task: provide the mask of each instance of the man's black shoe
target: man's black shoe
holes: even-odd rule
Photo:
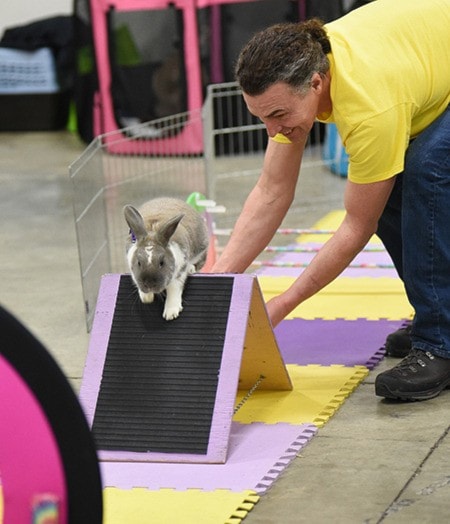
[[[402,358],[406,357],[409,353],[411,349],[411,329],[412,327],[411,322],[406,323],[400,328],[394,332],[388,335],[385,342],[385,347],[386,355],[392,357],[398,358]]]
[[[407,357],[390,370],[381,373],[376,377],[375,384],[375,391],[377,396],[394,399],[406,400],[426,400],[435,397],[441,393],[446,387],[450,386],[450,359],[442,358],[427,352],[412,348]]]

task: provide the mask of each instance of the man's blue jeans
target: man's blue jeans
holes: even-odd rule
[[[397,176],[395,186],[380,220],[377,233],[385,245],[404,284],[408,298],[415,311],[415,315],[412,328],[412,343],[415,348],[425,350],[442,357],[450,358],[450,106],[439,118],[411,142],[406,153],[404,171]]]

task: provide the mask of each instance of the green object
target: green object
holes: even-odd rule
[[[68,119],[67,126],[66,126],[68,131],[75,133],[78,131],[77,119],[76,110],[75,104],[73,98],[70,102],[69,106]]]
[[[207,200],[205,196],[199,192],[194,192],[190,194],[186,200],[187,203],[197,211],[199,212],[203,212],[204,210],[204,206],[198,204],[198,202],[203,200],[203,201]]]
[[[135,66],[140,64],[142,60],[139,52],[128,28],[126,25],[120,25],[115,31],[115,55],[116,63],[120,66]]]
[[[121,25],[114,32],[114,46],[117,64],[121,66],[134,66],[139,65],[142,61],[140,54],[128,28],[126,25]],[[91,45],[86,45],[77,50],[77,71],[79,75],[86,75],[93,72],[95,62],[94,51]]]
[[[80,48],[77,53],[77,71],[79,75],[86,75],[90,73],[94,70],[94,62],[93,49],[89,44]]]

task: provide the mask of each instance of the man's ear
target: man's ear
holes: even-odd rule
[[[323,84],[324,78],[319,74],[321,73],[315,72],[311,78],[311,88],[319,94],[322,92],[323,88]]]

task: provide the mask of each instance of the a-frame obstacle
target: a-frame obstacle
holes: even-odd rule
[[[257,278],[251,275],[195,275],[188,278],[183,297],[184,310],[177,319],[168,322],[162,318],[162,299],[146,305],[141,303],[129,275],[109,274],[102,278],[80,397],[93,431],[101,460],[209,463],[225,463],[231,426],[238,390],[248,391],[256,388],[270,390],[292,390],[292,385],[270,325]]]

